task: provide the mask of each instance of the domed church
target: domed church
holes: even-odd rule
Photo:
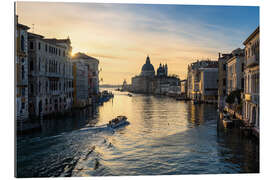
[[[132,82],[131,87],[131,92],[137,93],[158,94],[165,94],[171,92],[176,92],[175,89],[178,91],[179,87],[180,79],[175,77],[169,76],[168,75],[168,68],[167,64],[163,65],[160,62],[160,66],[157,70],[157,74],[155,76],[155,70],[153,65],[151,64],[149,56],[147,56],[145,64],[143,65],[141,69],[141,73],[139,75],[132,77],[131,82]]]
[[[149,56],[147,56],[145,64],[142,66],[141,72],[141,76],[147,76],[151,77],[155,76],[155,70],[153,65],[151,64]]]

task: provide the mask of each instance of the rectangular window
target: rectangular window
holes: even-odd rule
[[[21,105],[21,109],[24,109],[25,107],[25,105],[24,101]]]
[[[34,49],[34,44],[31,40],[30,43],[30,49]]]
[[[244,89],[244,78],[241,78],[241,89]]]
[[[22,96],[25,96],[25,88],[22,88]]]
[[[46,53],[47,52],[47,48],[48,48],[46,43],[45,48]]]
[[[39,41],[38,46],[39,51],[41,48],[41,43]]]
[[[223,86],[226,86],[226,79],[224,77],[223,82]]]

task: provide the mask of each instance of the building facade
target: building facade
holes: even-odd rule
[[[159,68],[157,70],[157,75],[155,74],[155,70],[153,65],[151,64],[149,56],[147,56],[145,64],[142,67],[140,75],[133,77],[132,78],[131,83],[132,81],[131,87],[131,91],[135,92],[136,93],[159,94],[180,94],[180,79],[176,76],[168,76],[168,68],[167,64],[165,65],[160,64]]]
[[[87,99],[87,101],[86,105],[88,105],[92,103],[92,98],[97,95],[98,95],[99,91],[99,69],[98,71],[99,60],[83,53],[77,52],[72,58],[73,63],[74,73],[76,73],[76,78],[74,75],[74,85],[74,89],[76,86],[76,92],[74,90],[74,97],[81,97],[81,101],[83,101],[83,96]],[[78,86],[79,84],[78,79],[82,79],[80,80],[83,81],[82,78],[86,78],[87,80],[86,84],[87,90],[87,97],[86,95],[81,95],[75,93],[82,93],[85,91],[82,88],[81,92],[78,88],[82,85]],[[86,71],[85,77],[79,77],[83,75],[83,71]],[[76,67],[80,68],[80,70],[76,70]],[[86,70],[84,70],[84,67],[86,67]],[[75,102],[75,104],[79,104],[77,103]]]
[[[260,42],[259,27],[244,41],[245,49],[245,60],[244,81],[244,105],[243,103],[244,119],[248,125],[253,126],[254,130],[258,132],[259,133],[260,126],[259,119],[260,115],[259,102],[260,102],[259,95],[260,89],[259,84],[260,76],[259,78],[260,73],[259,62]]]
[[[27,38],[28,40],[28,35],[27,30],[30,28],[26,26],[18,23],[18,16],[16,16],[15,23],[15,40],[16,48],[15,52],[16,74],[16,104],[16,113],[17,121],[22,121],[27,120],[29,116],[28,109],[28,43]]]
[[[183,80],[181,80],[181,85],[180,83],[181,89],[181,94],[185,96],[186,96],[187,90],[187,80],[185,79]]]
[[[202,75],[202,70],[205,68],[213,68],[218,69],[218,62],[216,61],[205,60],[201,60],[190,64],[189,66],[188,64],[187,83],[187,97],[193,100],[202,100],[202,94],[200,94],[204,91],[200,88],[205,87],[201,85],[203,82],[201,78],[205,76],[204,81],[207,81],[206,77],[208,77],[208,76],[204,74],[207,74],[207,71],[203,72],[203,74]]]
[[[77,59],[79,60],[74,60],[72,61],[73,65],[73,90],[74,88],[73,95],[74,100],[73,103],[74,107],[85,107],[85,106],[90,104],[91,102],[89,98],[90,97],[88,92],[89,88],[88,77],[88,68],[85,63],[84,61]]]
[[[227,62],[232,56],[232,54],[231,53],[227,54],[223,54],[219,53],[218,64],[218,105],[219,109],[223,109],[225,106],[225,101],[227,94]]]
[[[244,86],[244,75],[243,77],[244,71],[244,49],[242,49],[238,48],[232,52],[232,57],[226,62],[227,66],[227,88],[227,95],[229,95],[232,91],[239,90],[243,90]]]
[[[29,77],[29,112],[32,117],[45,115],[53,113],[64,112],[68,110],[72,107],[73,101],[73,89],[72,82],[73,78],[72,71],[72,65],[70,60],[71,50],[71,43],[69,39],[47,39],[40,35],[32,33],[28,33],[28,42],[29,46],[28,50],[29,56],[29,63],[28,67]]]
[[[199,87],[200,101],[212,103],[216,103],[218,99],[218,68],[200,68],[200,83]]]

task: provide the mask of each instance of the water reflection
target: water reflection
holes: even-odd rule
[[[18,138],[18,174],[20,177],[43,176],[90,176],[113,175],[143,175],[166,174],[187,174],[210,173],[227,173],[258,172],[259,168],[258,151],[258,145],[254,142],[240,136],[237,131],[226,131],[219,126],[218,116],[215,105],[199,104],[201,105],[194,105],[190,103],[176,101],[172,98],[151,96],[136,94],[131,97],[121,92],[115,92],[114,99],[95,109],[79,111],[71,116],[57,120],[48,120],[43,122],[41,134],[37,134],[33,137],[26,136]],[[116,116],[121,114],[127,116],[130,125],[120,128],[115,131],[103,129],[94,129],[90,126],[99,126],[103,125]]]

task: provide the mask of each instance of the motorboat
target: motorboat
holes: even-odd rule
[[[109,122],[107,125],[107,127],[113,128],[117,128],[117,127],[130,123],[127,121],[127,117],[125,116],[117,116],[117,117],[113,119],[110,121]]]

